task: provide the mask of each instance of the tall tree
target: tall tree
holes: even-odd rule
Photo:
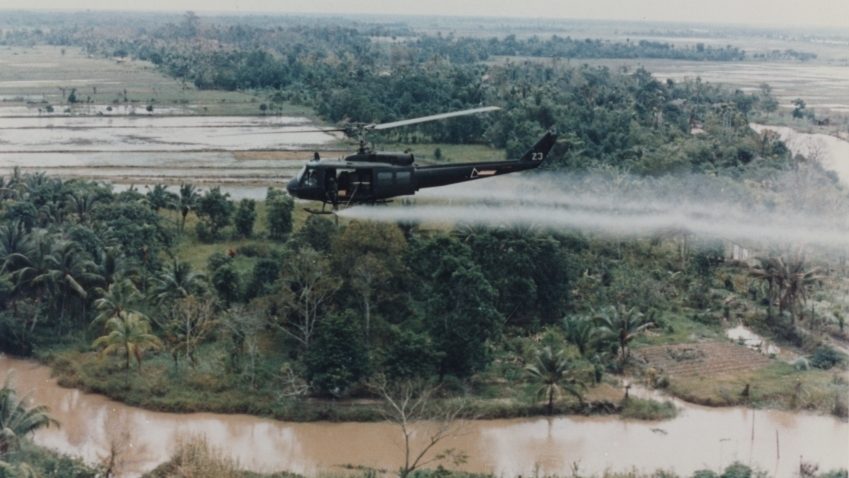
[[[175,370],[178,370],[180,357],[193,366],[197,364],[195,353],[198,347],[209,337],[216,325],[216,301],[211,297],[199,297],[188,295],[175,300],[170,308],[164,312],[164,323],[157,321],[165,333],[165,341],[174,362]]]
[[[341,286],[340,281],[330,268],[329,262],[319,253],[309,248],[303,248],[284,264],[279,299],[283,315],[274,315],[274,322],[283,332],[295,339],[308,349],[319,322],[327,312],[330,300]]]
[[[304,362],[306,369],[306,376],[317,392],[324,395],[339,396],[345,394],[349,387],[367,375],[369,366],[368,355],[362,330],[358,327],[356,317],[350,310],[345,313],[330,316],[317,325],[317,331],[313,345],[304,356]]]
[[[411,253],[408,257],[408,263],[421,281],[416,293],[423,306],[425,327],[432,339],[436,350],[441,354],[440,375],[452,374],[461,377],[466,377],[486,366],[489,359],[487,343],[500,335],[504,325],[504,318],[495,308],[496,293],[482,273],[480,268],[471,258],[471,251],[457,240],[447,236],[437,236],[413,244]]]
[[[292,198],[283,192],[269,187],[266,198],[267,222],[269,237],[275,240],[285,240],[292,229],[293,224],[292,215],[294,207],[294,202]]]
[[[196,213],[201,220],[197,226],[198,237],[205,241],[211,241],[222,237],[223,229],[231,224],[231,220],[235,206],[229,198],[229,193],[222,193],[219,187],[214,187],[207,191],[198,201]]]
[[[194,185],[184,183],[180,185],[179,194],[176,199],[175,204],[181,215],[180,226],[180,232],[184,231],[186,220],[190,211],[196,210],[200,196],[199,192]]]
[[[255,208],[256,202],[253,200],[245,198],[240,201],[234,217],[234,222],[237,233],[242,237],[247,238],[251,237],[253,233],[254,224],[256,217],[256,213]]]

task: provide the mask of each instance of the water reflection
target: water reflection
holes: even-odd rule
[[[629,469],[652,470],[665,467],[685,474],[701,468],[717,468],[738,460],[772,471],[778,476],[791,476],[797,469],[800,456],[825,468],[848,467],[846,450],[849,445],[849,425],[832,417],[738,408],[712,409],[675,402],[683,409],[678,419],[662,422],[638,422],[606,417],[567,417],[472,421],[465,426],[461,435],[447,439],[440,449],[457,448],[470,456],[463,468],[472,471],[489,472],[504,476],[527,475],[534,472],[568,475],[575,463],[582,472]],[[48,405],[63,427],[40,431],[35,438],[38,443],[94,462],[104,459],[111,446],[120,446],[126,472],[137,475],[169,457],[181,437],[203,434],[210,444],[237,459],[242,467],[257,471],[286,470],[309,475],[348,464],[396,470],[403,454],[397,429],[388,423],[289,423],[242,415],[157,413],[129,407],[98,396],[58,387],[46,368],[24,360],[0,357],[0,376],[10,369],[17,369],[17,388],[23,392],[32,391],[34,401]],[[423,440],[425,424],[421,424],[417,439]]]

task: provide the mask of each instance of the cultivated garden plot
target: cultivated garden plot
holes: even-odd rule
[[[666,345],[646,347],[634,352],[647,362],[649,367],[654,368],[659,372],[668,374],[670,378],[700,376],[710,377],[718,375],[758,369],[768,364],[771,360],[765,355],[754,351],[744,346],[726,342],[707,342],[701,343]]]

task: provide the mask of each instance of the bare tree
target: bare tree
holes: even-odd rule
[[[283,332],[297,340],[307,349],[314,334],[316,326],[322,316],[324,305],[336,292],[341,287],[341,282],[331,270],[329,262],[317,252],[308,248],[304,248],[289,261],[284,268],[283,281],[283,289],[279,297],[287,317],[273,317],[273,323],[279,327]]]
[[[372,298],[375,293],[390,277],[390,272],[381,260],[371,253],[366,253],[355,261],[351,273],[353,281],[351,286],[360,294],[363,305],[365,321],[365,333],[367,342],[370,334],[370,325]]]
[[[197,363],[194,354],[197,348],[208,336],[215,325],[215,302],[210,297],[198,298],[194,296],[190,296],[175,301],[173,312],[173,326],[178,340],[174,353],[182,353],[193,366]]]
[[[229,355],[229,366],[232,371],[238,373],[247,380],[251,388],[255,389],[257,384],[256,375],[257,363],[259,355],[259,338],[265,330],[265,320],[253,311],[237,305],[230,308],[221,317],[220,323],[224,339]]]
[[[396,385],[389,385],[385,377],[380,376],[372,382],[372,389],[379,394],[385,403],[384,418],[397,425],[403,438],[404,460],[398,476],[405,478],[414,471],[435,462],[450,460],[455,466],[464,463],[467,458],[466,454],[458,450],[450,448],[435,454],[437,445],[446,439],[460,434],[465,424],[463,417],[465,402],[438,401],[435,396],[439,387],[419,381],[405,381]]]

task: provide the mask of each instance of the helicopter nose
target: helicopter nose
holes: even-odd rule
[[[286,188],[289,194],[293,197],[297,197],[298,184],[297,183],[297,178],[292,178],[287,184]]]

